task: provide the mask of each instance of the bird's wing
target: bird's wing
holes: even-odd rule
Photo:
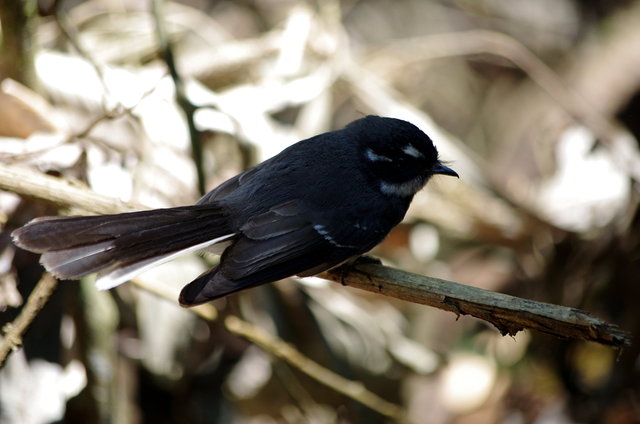
[[[227,180],[200,198],[197,204],[208,204],[223,199],[253,178],[263,167],[265,162],[262,163],[239,174]]]
[[[290,201],[273,208],[267,212],[250,219],[241,229],[241,235],[223,254],[220,265],[192,282],[183,289],[179,302],[187,306],[203,303],[239,290],[271,282],[297,274],[307,275],[306,271],[312,270],[317,273],[330,268],[362,252],[355,247],[337,244],[323,228],[308,221],[302,212],[300,202]]]

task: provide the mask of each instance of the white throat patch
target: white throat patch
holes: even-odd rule
[[[409,181],[401,183],[391,183],[383,181],[380,185],[380,189],[383,194],[391,196],[406,197],[412,196],[416,193],[423,188],[427,181],[424,177],[420,176]]]

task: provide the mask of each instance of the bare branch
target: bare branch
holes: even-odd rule
[[[563,338],[587,340],[607,345],[618,346],[630,344],[630,336],[615,325],[603,321],[579,309],[534,301],[435,278],[412,273],[376,264],[358,264],[347,266],[321,274],[320,276],[349,286],[412,302],[431,306],[461,315],[471,315],[491,323],[504,335],[515,335],[519,330],[532,329]]]
[[[0,370],[11,353],[19,348],[22,344],[22,337],[38,314],[45,305],[57,286],[58,282],[54,277],[46,273],[37,284],[17,318],[12,322],[5,325],[2,329],[2,338],[0,338]]]
[[[399,423],[408,422],[402,408],[381,398],[369,390],[360,382],[347,379],[323,367],[304,355],[291,345],[271,335],[263,329],[242,320],[234,316],[228,316],[225,320],[225,327],[233,333],[246,338],[274,356],[285,360],[290,364],[322,384],[363,404],[383,415],[390,418]]]
[[[189,99],[186,94],[183,80],[178,70],[172,45],[167,33],[164,22],[164,0],[152,0],[152,11],[159,43],[160,53],[168,68],[176,90],[176,102],[183,112],[188,126],[192,151],[192,157],[196,171],[198,182],[198,190],[201,195],[205,195],[206,179],[203,166],[202,135],[200,131],[196,128],[194,115],[197,108]]]
[[[2,164],[0,168],[0,189],[15,193],[53,202],[65,206],[73,206],[91,213],[107,214],[129,212],[146,208],[142,205],[129,203],[95,193],[79,182],[75,183],[62,179],[34,172],[26,168],[15,166],[9,166]]]
[[[78,33],[71,23],[68,20],[66,15],[58,10],[54,15],[54,18],[61,32],[66,38],[74,49],[75,49],[79,56],[85,59],[93,68],[96,73],[106,96],[110,93],[109,87],[106,83],[102,66],[98,64],[83,46],[79,39]],[[103,96],[103,101],[106,99]]]

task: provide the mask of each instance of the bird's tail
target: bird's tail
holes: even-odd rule
[[[115,287],[147,269],[186,253],[203,249],[234,236],[228,217],[221,207],[209,204],[160,209],[112,215],[38,218],[11,233],[14,243],[21,248],[42,254],[40,261],[46,269],[59,278],[76,279],[96,272],[100,273],[96,284],[101,290]]]

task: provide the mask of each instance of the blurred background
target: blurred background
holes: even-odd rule
[[[638,210],[640,111],[640,2],[628,0],[432,0],[240,0],[236,1],[4,0],[0,4],[2,39],[0,72],[0,162],[85,184],[98,193],[153,207],[188,204],[219,183],[298,140],[341,126],[368,113],[409,119],[433,137],[443,159],[461,175],[460,180],[436,178],[416,198],[406,219],[373,253],[390,266],[531,299],[584,309],[631,332],[635,342],[623,350],[526,331],[506,338],[482,321],[345,287],[319,279],[290,280],[246,291],[214,303],[220,315],[236,314],[295,346],[306,356],[401,407],[414,423],[640,423],[640,218]],[[224,328],[221,320],[205,321],[176,303],[127,284],[112,291],[98,292],[90,279],[61,283],[24,338],[24,348],[14,353],[0,372],[0,423],[385,423],[391,420],[328,388]],[[6,192],[0,192],[0,323],[12,322],[42,274],[37,256],[11,246],[9,232],[37,216],[84,212]],[[193,255],[148,272],[139,279],[175,293],[216,259]]]

